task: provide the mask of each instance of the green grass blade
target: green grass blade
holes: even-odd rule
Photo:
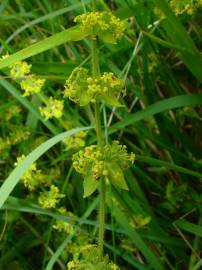
[[[55,263],[67,245],[67,244],[78,231],[79,228],[78,227],[74,230],[74,234],[70,234],[62,243],[58,248],[51,258],[45,269],[46,270],[52,270]],[[94,199],[93,201],[83,215],[81,219],[86,220],[87,218],[92,212],[95,208],[96,208],[98,199]],[[81,226],[83,224],[82,220],[79,225]]]
[[[45,39],[25,48],[11,55],[4,59],[0,60],[0,69],[4,68],[12,64],[17,61],[26,59],[30,57],[55,47],[70,41],[77,41],[82,39],[86,37],[88,33],[89,32],[84,32],[79,26],[75,26],[56,34],[52,35],[52,36]]]
[[[41,115],[35,108],[28,100],[27,98],[23,97],[21,93],[11,84],[6,80],[2,78],[0,80],[0,85],[5,89],[14,97],[26,108],[27,108],[30,113],[32,113],[33,117],[34,117],[39,120],[55,135],[59,133],[59,131],[49,120],[45,120]]]
[[[164,161],[149,157],[145,156],[136,155],[138,161],[149,164],[153,165],[157,165],[163,167],[174,170],[178,172],[183,173],[185,174],[194,176],[201,179],[202,178],[202,174],[191,170],[174,164]]]
[[[34,162],[54,145],[59,142],[65,138],[75,134],[79,132],[79,131],[88,130],[92,128],[90,127],[87,127],[83,128],[78,128],[70,130],[71,131],[64,132],[50,139],[43,143],[28,155],[11,173],[2,185],[0,189],[0,208],[2,207],[4,203],[7,199],[10,194],[15,187],[22,176],[30,166],[33,162]]]
[[[155,3],[161,10],[166,16],[166,18],[163,22],[162,25],[163,27],[174,44],[187,49],[188,50],[181,53],[181,58],[183,61],[200,82],[202,82],[202,74],[200,70],[201,70],[202,62],[202,57],[191,38],[188,34],[178,18],[175,15],[172,11],[168,4],[165,0],[155,0]],[[193,53],[189,53],[190,49]]]
[[[69,6],[52,12],[29,22],[19,28],[13,33],[12,34],[6,41],[7,44],[15,37],[28,28],[34,25],[38,24],[47,20],[50,20],[65,13],[69,12],[82,6],[82,4],[81,3],[77,3],[73,5],[71,5]],[[91,2],[91,0],[85,0],[85,2],[86,4]],[[2,48],[0,48],[0,53],[2,50]]]
[[[151,265],[153,269],[159,270],[163,270],[164,268],[160,261],[156,256],[150,249],[142,239],[137,231],[132,228],[123,212],[114,204],[113,205],[113,213],[112,213],[115,217],[117,221],[124,229],[127,233],[131,240],[141,252],[144,256],[149,264]],[[110,209],[111,205],[110,201],[107,201],[108,206]]]
[[[129,115],[124,119],[118,123],[114,124],[110,129],[110,133],[114,132],[117,130],[125,127],[139,121],[152,116],[159,113],[178,108],[186,106],[194,106],[202,104],[202,94],[196,94],[192,95],[182,95],[173,97],[160,101],[157,102],[149,106],[145,109],[137,112],[133,114]]]
[[[173,223],[181,229],[186,231],[192,234],[196,235],[200,237],[202,237],[202,226],[195,224],[192,223],[182,219],[180,219]]]

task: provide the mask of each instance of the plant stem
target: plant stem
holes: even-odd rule
[[[105,180],[106,179],[102,178],[100,180],[100,198],[99,215],[99,228],[98,245],[98,254],[101,259],[103,256],[103,252],[104,238],[104,234],[105,216],[105,192],[106,194],[105,187]]]
[[[105,188],[106,190],[105,183],[105,179],[101,176],[100,183],[100,187],[99,194],[100,198],[99,213],[99,221],[98,219],[99,225],[98,246],[98,254],[101,259],[103,256],[104,235],[105,215]],[[99,105],[97,101],[96,100],[95,107],[95,120],[97,139],[98,145],[102,153],[103,149],[103,142],[102,129],[100,116]],[[99,67],[97,51],[97,44],[96,37],[92,37],[92,73],[94,77],[98,76],[99,74]]]

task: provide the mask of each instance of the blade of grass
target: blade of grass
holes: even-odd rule
[[[67,245],[71,240],[76,233],[78,232],[79,228],[82,224],[83,222],[81,221],[79,225],[79,226],[74,229],[74,233],[69,235],[61,244],[57,249],[49,261],[45,269],[46,270],[52,270],[55,263],[58,259],[61,254]],[[92,211],[96,208],[98,200],[96,199],[95,198],[83,215],[81,219],[84,220],[86,220],[88,216],[92,213]]]
[[[6,41],[6,44],[11,43],[9,42],[13,40],[14,36],[15,37],[28,28],[36,24],[43,22],[47,20],[50,20],[65,13],[69,12],[82,6],[82,4],[80,3],[76,3],[76,4],[60,9],[49,13],[49,14],[43,16],[29,22],[19,28],[14,32],[12,34]],[[84,2],[87,4],[91,2],[91,0],[85,0]],[[1,53],[3,49],[3,45],[0,49],[0,53]]]
[[[112,133],[120,129],[132,124],[136,122],[152,116],[158,113],[165,112],[165,111],[174,109],[186,106],[194,106],[202,104],[202,94],[194,94],[192,95],[182,95],[169,98],[165,99],[166,100],[159,101],[151,105],[150,105],[145,109],[137,112],[133,114],[127,116],[126,118],[115,124],[110,128],[110,133]]]
[[[183,61],[200,82],[202,82],[201,65],[202,67],[202,57],[191,38],[188,34],[178,18],[175,15],[172,11],[168,3],[164,0],[154,0],[155,3],[161,10],[166,16],[166,18],[163,22],[162,25],[165,30],[170,38],[173,42],[175,44],[179,46],[187,49],[187,51],[181,52],[181,57]],[[190,49],[193,53],[189,53]]]
[[[136,155],[138,161],[148,164],[155,165],[157,165],[174,170],[178,172],[194,176],[200,179],[202,178],[202,174],[198,172],[196,172],[191,170],[177,165],[164,161],[149,157],[145,156]]]
[[[144,256],[149,264],[151,265],[153,269],[159,270],[163,270],[164,268],[161,262],[160,261],[147,245],[142,239],[137,231],[132,228],[123,212],[114,204],[113,207],[113,213],[112,213],[115,217],[117,221],[124,229],[127,233],[130,238],[130,239],[141,252]],[[111,204],[109,200],[107,200],[107,204],[110,209],[111,205]]]
[[[175,220],[174,224],[179,227],[179,228],[197,236],[202,237],[202,226],[194,224],[185,220],[181,219],[180,219],[176,221]]]
[[[88,34],[87,30],[86,32],[78,26],[75,26],[68,29],[55,34],[45,39],[25,48],[11,55],[4,59],[0,60],[0,69],[4,68],[13,64],[14,62],[26,59],[30,57],[55,47],[70,41],[77,41],[85,38]]]
[[[4,203],[7,199],[10,194],[15,187],[22,176],[30,166],[33,162],[34,162],[42,155],[47,151],[53,146],[65,138],[75,134],[81,131],[88,130],[92,128],[90,127],[87,127],[83,128],[78,128],[59,134],[43,143],[33,151],[15,168],[4,182],[1,187],[0,190],[0,208],[2,207]]]
[[[35,118],[39,120],[55,135],[59,133],[59,129],[52,124],[49,120],[45,120],[41,115],[35,108],[32,104],[33,103],[29,102],[27,98],[23,97],[21,93],[11,84],[6,80],[2,78],[0,78],[0,85],[5,89],[14,97],[26,108],[27,108],[30,113],[32,113],[33,117],[37,117]]]

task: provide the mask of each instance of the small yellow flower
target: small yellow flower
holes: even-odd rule
[[[74,230],[73,223],[74,225],[74,221],[69,222],[65,222],[60,220],[57,220],[55,224],[53,226],[54,229],[60,232],[64,232],[68,234],[73,234]],[[74,217],[73,213],[69,212],[63,207],[62,206],[59,210],[60,214],[64,215],[65,216]]]
[[[43,173],[42,175],[41,170],[38,170],[37,167],[36,163],[32,163],[30,166],[21,178],[21,180],[26,188],[28,188],[28,190],[32,191],[34,190],[43,183],[44,183],[46,179],[45,180]],[[20,164],[25,158],[25,155],[21,155],[23,156],[17,158],[17,162],[14,165],[16,166]]]
[[[170,0],[169,3],[171,7],[175,13],[176,15],[180,15],[184,13],[186,13],[190,15],[195,14],[193,13],[197,11],[197,9],[202,7],[202,0]]]
[[[104,42],[116,43],[116,40],[120,38],[122,36],[125,29],[125,22],[116,17],[110,12],[90,12],[77,16],[74,20],[74,21],[80,24],[85,32],[88,31],[89,34],[93,36],[97,36],[98,35],[106,41]]]
[[[124,97],[126,93],[126,89],[124,81],[116,77],[113,73],[109,72],[109,73],[105,72],[102,76],[93,77],[89,76],[89,70],[82,68],[75,68],[72,73],[66,82],[65,87],[64,93],[64,97],[66,97],[73,101],[73,102],[78,103],[82,106],[86,105],[90,102],[94,102],[99,99],[104,99],[105,103],[114,106],[122,106],[115,97],[119,95],[117,94],[122,94]]]
[[[32,66],[28,64],[25,62],[21,61],[17,61],[9,67],[11,68],[10,73],[10,74],[13,79],[21,79],[30,72],[31,67]]]
[[[49,191],[44,191],[40,193],[38,200],[39,204],[44,208],[51,209],[51,208],[55,208],[56,206],[59,202],[61,198],[65,197],[65,195],[64,194],[60,194],[59,189],[57,186],[53,185],[51,185]]]
[[[80,132],[76,134],[66,138],[62,141],[66,146],[66,148],[67,150],[72,149],[77,149],[81,148],[85,146],[85,139],[87,135],[87,133],[83,131]]]
[[[41,115],[47,119],[53,118],[53,117],[57,118],[61,118],[62,116],[64,105],[64,101],[62,100],[57,100],[52,97],[50,97],[46,105],[46,107],[40,107],[40,111]]]
[[[30,75],[30,76],[26,78],[27,79],[21,81],[20,85],[21,87],[24,91],[23,97],[24,96],[29,96],[33,94],[38,93],[40,92],[45,82],[45,79],[42,79],[38,78],[34,75]]]

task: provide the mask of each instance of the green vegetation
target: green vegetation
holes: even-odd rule
[[[202,126],[201,122],[202,86],[201,26],[202,0],[108,0],[67,0],[15,1],[1,0],[0,5],[0,189],[0,270],[60,270],[128,270],[132,269],[151,270],[199,270],[202,266],[201,250],[202,224]]]

